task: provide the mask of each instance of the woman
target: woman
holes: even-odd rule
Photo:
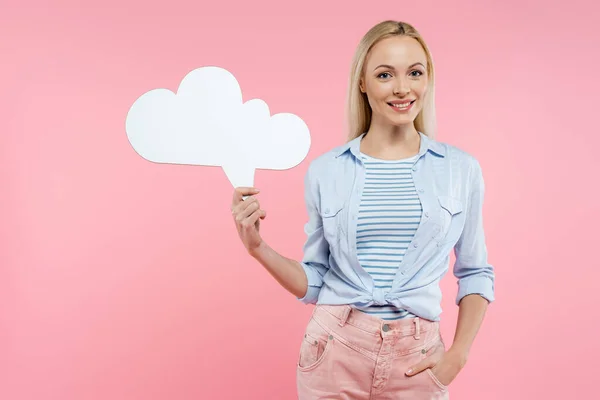
[[[409,23],[385,21],[376,25],[362,38],[353,60],[348,93],[349,141],[310,162],[305,181],[305,197],[309,218],[304,230],[307,235],[302,263],[286,258],[271,249],[259,236],[259,223],[267,214],[259,207],[256,188],[236,188],[232,210],[240,237],[250,254],[259,261],[280,284],[303,302],[316,304],[302,343],[297,369],[299,399],[447,399],[449,385],[464,366],[489,302],[494,299],[494,270],[488,262],[483,229],[482,210],[484,184],[479,164],[475,158],[455,147],[435,141],[434,70],[429,50],[419,33]],[[459,315],[453,344],[446,350],[439,331],[441,291],[438,283],[448,270],[449,253],[453,248],[457,257],[453,271],[458,280]]]

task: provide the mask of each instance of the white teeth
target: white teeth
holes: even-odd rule
[[[400,104],[390,104],[393,106],[397,108],[406,108],[412,103],[410,102],[406,103]]]

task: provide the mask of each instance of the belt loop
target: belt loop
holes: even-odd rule
[[[350,313],[352,309],[351,306],[346,305],[342,311],[342,315],[340,317],[339,323],[338,323],[340,327],[343,327],[348,319]]]
[[[415,340],[419,340],[420,338],[420,318],[416,317],[414,320],[415,324],[415,334],[414,336]]]

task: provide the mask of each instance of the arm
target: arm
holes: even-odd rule
[[[483,205],[485,188],[481,169],[478,162],[474,160],[474,165],[471,171],[471,184],[470,195],[466,209],[467,215],[464,229],[454,249],[456,260],[453,270],[454,274],[458,279],[458,292],[455,304],[460,304],[462,298],[470,294],[478,294],[490,302],[494,301],[494,269],[488,262],[483,223]]]
[[[478,162],[474,160],[471,172],[471,194],[466,208],[467,212],[465,226],[460,238],[454,247],[454,252],[456,259],[454,266],[454,274],[458,279],[458,292],[456,300],[459,307],[458,320],[451,350],[457,353],[465,362],[471,347],[483,320],[488,304],[494,301],[494,268],[488,263],[483,224],[483,201],[485,189],[482,172]]]
[[[420,372],[426,368],[431,368],[432,373],[445,385],[449,385],[459,373],[466,363],[470,349],[483,321],[488,304],[494,300],[494,274],[493,267],[487,262],[487,252],[483,227],[482,209],[484,196],[484,184],[481,169],[478,162],[474,161],[470,173],[470,194],[466,209],[467,215],[464,229],[454,249],[456,258],[453,271],[458,280],[459,287],[456,301],[459,306],[459,312],[456,330],[453,343],[446,353],[440,349],[407,372],[409,376]]]
[[[454,274],[458,279],[458,292],[456,301],[459,306],[459,315],[454,340],[450,350],[457,355],[460,360],[464,364],[476,335],[482,323],[488,304],[494,300],[494,281],[495,277],[493,268],[488,262],[483,223],[483,204],[485,187],[481,169],[478,162],[474,161],[471,171],[470,188],[470,195],[466,209],[466,221],[464,229],[454,249],[456,257],[454,268]]]
[[[265,268],[279,284],[291,293],[298,297],[302,296],[307,290],[307,278],[300,264],[295,260],[284,257],[271,248],[263,241],[257,248],[250,251],[249,254],[262,264]]]
[[[467,295],[460,301],[457,325],[453,342],[448,352],[452,354],[458,366],[462,368],[466,363],[471,346],[483,321],[488,304],[488,301],[480,295]]]
[[[319,195],[317,182],[313,177],[313,165],[311,164],[305,176],[305,199],[308,215],[308,221],[304,228],[307,238],[303,247],[304,256],[302,263],[282,256],[267,245],[264,241],[257,247],[250,252],[251,256],[258,260],[277,281],[287,290],[294,295],[302,302],[306,304],[317,302],[319,292],[323,282],[323,277],[328,270],[329,246],[323,235],[322,221],[317,200]]]

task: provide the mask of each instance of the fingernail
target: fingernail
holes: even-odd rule
[[[414,371],[412,369],[407,369],[409,370],[405,373],[410,374]]]

